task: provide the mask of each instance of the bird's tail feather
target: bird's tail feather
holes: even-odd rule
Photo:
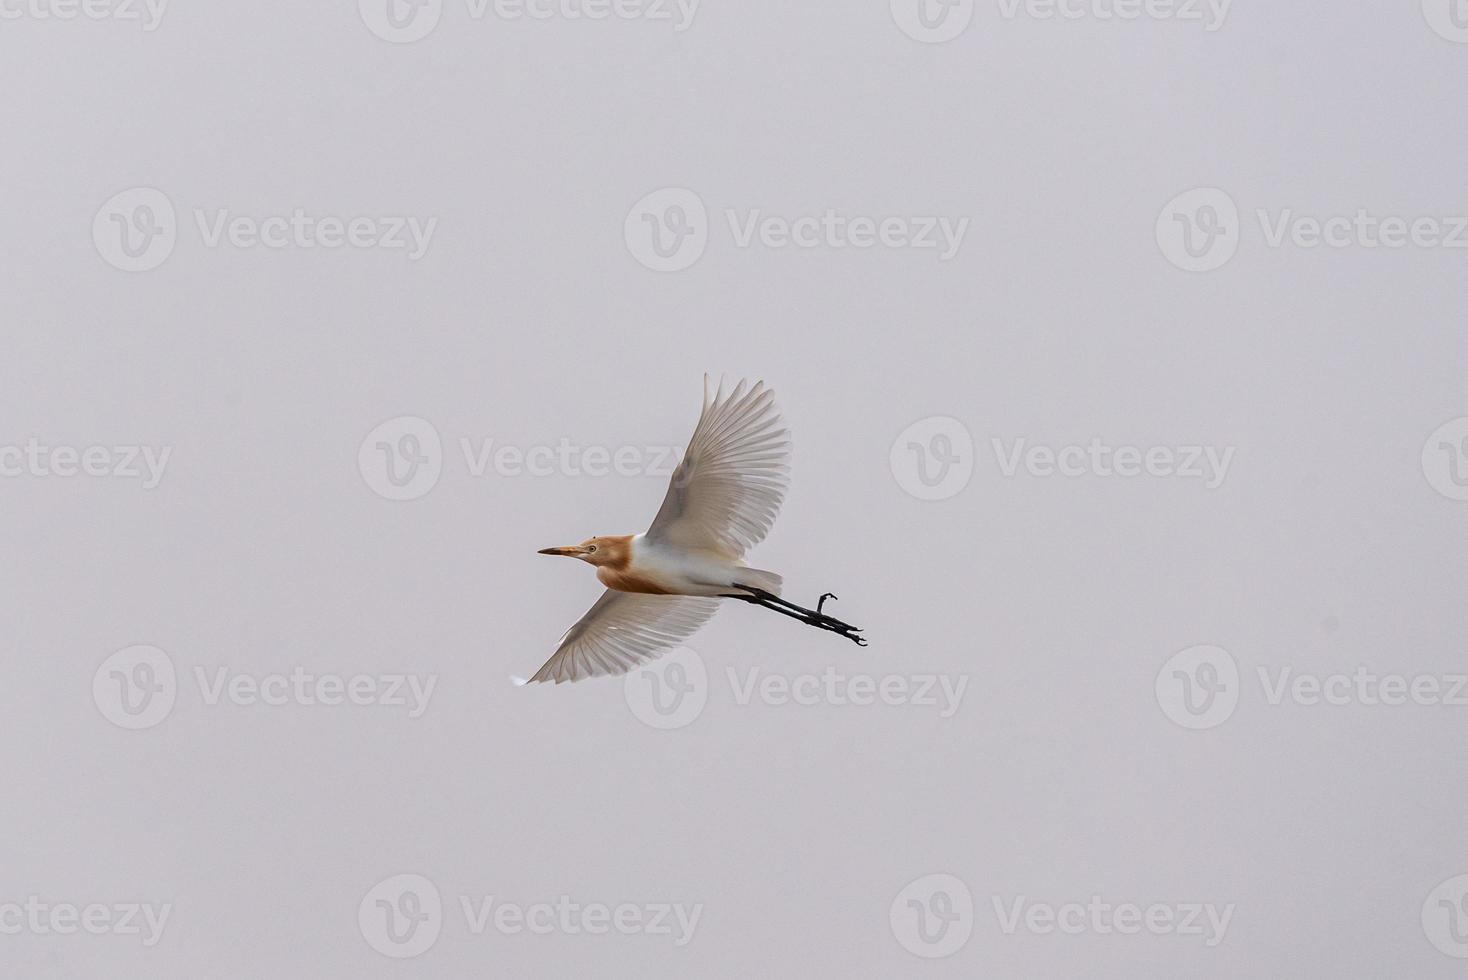
[[[775,595],[780,595],[783,583],[782,576],[770,571],[752,568],[741,568],[737,576],[735,584],[741,586],[751,586],[765,591]]]

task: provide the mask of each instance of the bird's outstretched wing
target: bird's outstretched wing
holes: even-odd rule
[[[640,594],[608,590],[562,638],[556,651],[530,681],[577,681],[587,677],[623,674],[694,633],[717,611],[719,600],[715,598]]]
[[[736,560],[767,535],[786,493],[791,452],[789,434],[774,402],[774,394],[759,381],[749,388],[744,380],[726,395],[722,381],[711,398],[709,394],[709,378],[705,376],[704,407],[683,459],[671,479],[664,502],[645,535],[650,542],[666,542],[678,548],[714,551]]]

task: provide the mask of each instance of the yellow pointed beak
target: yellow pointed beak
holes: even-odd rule
[[[569,546],[567,547],[554,547],[539,550],[537,553],[545,555],[577,557],[581,556],[585,551],[579,546]]]

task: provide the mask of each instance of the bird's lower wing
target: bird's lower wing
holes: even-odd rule
[[[577,681],[587,677],[623,674],[682,641],[703,626],[719,607],[717,598],[639,594],[608,590],[562,638],[557,650],[530,681]]]

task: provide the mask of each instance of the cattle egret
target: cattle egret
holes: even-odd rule
[[[835,596],[824,593],[813,611],[780,598],[782,579],[777,573],[748,567],[743,560],[746,551],[764,539],[774,521],[788,485],[790,442],[772,392],[759,381],[750,388],[744,380],[726,394],[722,380],[711,396],[706,374],[702,414],[651,526],[642,535],[594,536],[577,545],[544,549],[538,553],[578,558],[592,565],[607,591],[563,636],[556,650],[531,681],[575,681],[592,676],[622,674],[684,640],[710,619],[723,599],[737,599],[767,608],[866,645],[860,630],[822,613],[823,605]]]

